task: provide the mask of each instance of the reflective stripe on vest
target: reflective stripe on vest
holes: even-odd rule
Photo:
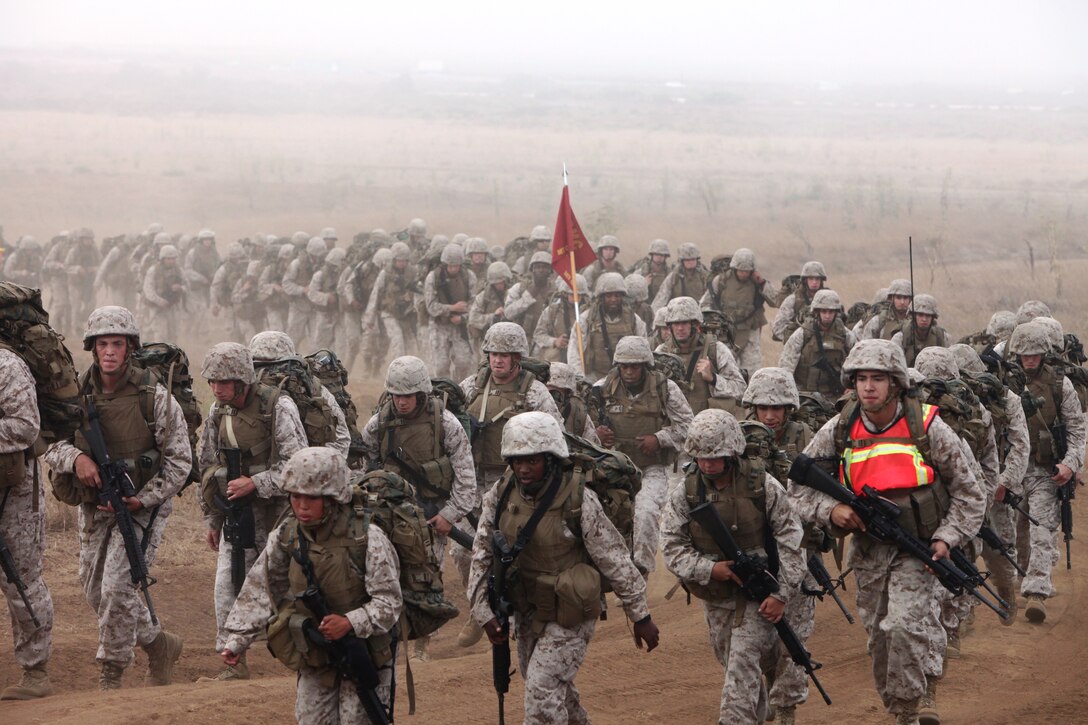
[[[926,463],[921,453],[912,441],[906,417],[902,416],[887,430],[876,435],[866,430],[859,414],[851,427],[850,442],[865,443],[857,447],[847,446],[843,453],[840,469],[840,480],[849,485],[856,494],[861,494],[864,486],[869,486],[878,491],[886,491],[908,489],[932,485],[935,479],[934,469]],[[939,411],[937,406],[922,404],[923,428],[926,432]]]

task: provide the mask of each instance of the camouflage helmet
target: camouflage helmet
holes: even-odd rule
[[[629,297],[636,302],[643,302],[648,300],[649,292],[649,287],[647,281],[643,275],[637,273],[633,273],[624,278],[625,288]]]
[[[893,279],[888,287],[885,298],[889,298],[893,296],[904,296],[908,297],[912,296],[912,287],[910,281],[906,279],[898,278],[900,279]]]
[[[464,245],[467,241],[470,235],[463,233],[456,233],[452,239],[446,239],[445,242],[460,245]],[[444,238],[444,235],[438,235],[440,238]],[[433,244],[433,237],[432,242]]]
[[[651,241],[649,245],[647,255],[662,255],[668,257],[672,255],[667,241],[659,238]]]
[[[336,230],[330,227],[322,229],[320,234],[321,238],[327,242],[334,242],[338,240],[338,236]]]
[[[1016,315],[1016,320],[1017,324],[1022,324],[1040,316],[1044,316],[1048,317],[1052,316],[1050,309],[1044,302],[1037,300],[1029,300],[1022,304],[1018,309]]]
[[[283,467],[281,476],[280,487],[284,492],[312,496],[329,496],[339,503],[344,504],[350,503],[352,495],[347,464],[343,455],[331,447],[307,447],[296,452]]]
[[[528,355],[528,344],[525,331],[519,324],[512,322],[498,322],[487,329],[482,345],[482,351],[486,353],[510,353],[524,355]]]
[[[179,252],[177,248],[171,244],[166,244],[160,248],[158,255],[160,261],[168,259],[179,259]]]
[[[500,245],[494,245],[490,247],[489,252],[492,258],[496,260],[504,260],[506,256],[506,250],[504,246]]]
[[[745,406],[789,406],[796,410],[800,405],[799,395],[795,380],[792,373],[784,368],[776,367],[768,367],[757,370],[752,374],[747,387],[743,395],[742,402]]]
[[[427,224],[422,218],[413,218],[408,225],[408,230],[410,234],[425,234],[427,229]]]
[[[233,242],[228,246],[227,253],[227,258],[232,261],[238,261],[242,259],[246,256],[245,248],[238,242]]]
[[[986,333],[994,336],[999,340],[1007,340],[1017,324],[1017,314],[1008,310],[1001,310],[992,315],[986,329]]]
[[[645,337],[631,335],[620,338],[616,345],[613,360],[613,364],[653,364],[654,358],[648,342]]]
[[[211,381],[239,381],[245,384],[254,384],[256,380],[251,353],[244,345],[234,342],[222,342],[213,345],[206,355],[202,365],[201,376],[205,379]]]
[[[406,243],[399,241],[394,243],[389,249],[392,260],[410,260],[411,256],[411,251]]]
[[[813,311],[820,310],[826,310],[843,311],[843,306],[838,294],[834,291],[829,289],[821,289],[814,294],[812,302],[810,306]]]
[[[601,249],[606,247],[610,247],[616,249],[618,254],[620,250],[620,245],[617,238],[613,235],[603,235],[600,239],[597,245],[597,249]]]
[[[717,409],[706,409],[697,414],[689,425],[687,438],[684,443],[684,451],[693,458],[722,458],[740,456],[745,448],[745,440],[739,424],[734,416],[725,411]]]
[[[698,303],[693,297],[681,296],[672,299],[663,309],[666,310],[664,318],[665,324],[693,321],[701,324],[703,321],[703,314]]]
[[[480,237],[473,237],[466,240],[464,247],[464,252],[469,255],[479,253],[490,253],[490,250],[486,241],[486,240]]]
[[[501,282],[508,282],[512,279],[513,275],[508,265],[500,261],[490,263],[487,269],[486,278],[488,284],[495,284]]]
[[[255,334],[248,345],[254,361],[275,361],[297,355],[292,339],[285,333],[277,330],[267,330]]]
[[[88,318],[83,338],[83,349],[89,351],[94,347],[94,339],[100,336],[111,335],[118,335],[132,338],[135,347],[140,347],[140,331],[133,313],[125,307],[109,305],[97,308],[92,312]]]
[[[292,234],[290,241],[292,245],[299,247],[303,247],[307,245],[311,237],[306,231],[297,231]]]
[[[331,267],[340,267],[345,261],[347,252],[344,248],[334,248],[326,254],[324,262]]]
[[[530,270],[533,265],[542,264],[547,265],[550,270],[552,263],[552,256],[550,252],[544,251],[533,252],[530,258],[529,264]]]
[[[874,308],[887,300],[890,294],[889,287],[879,288],[871,304]]]
[[[577,386],[576,381],[576,375],[574,369],[566,363],[556,361],[549,364],[549,373],[548,386],[564,390],[571,392],[575,392]]]
[[[563,276],[557,275],[554,281],[556,292],[560,294],[568,295],[574,292]],[[588,287],[588,283],[585,277],[581,274],[575,274],[575,281],[580,297],[583,298],[590,294]]]
[[[611,293],[621,293],[627,296],[627,289],[625,285],[623,276],[618,273],[612,272],[605,272],[598,277],[595,284],[594,294],[600,296]]]
[[[1065,344],[1063,327],[1060,322],[1051,317],[1045,316],[1038,316],[1032,322],[1042,326],[1048,331],[1048,340],[1051,347],[1051,352],[1058,353],[1064,349]]]
[[[328,251],[328,247],[325,241],[320,237],[315,236],[310,239],[306,246],[306,253],[312,257],[320,259],[324,258]]]
[[[159,232],[154,236],[153,241],[153,245],[160,246],[172,243],[173,240],[170,234],[163,232]]]
[[[962,343],[958,343],[951,346],[949,349],[955,357],[958,368],[962,372],[985,372],[988,370],[976,351],[970,346]]]
[[[464,262],[464,254],[463,249],[459,244],[450,243],[443,248],[440,258],[440,262],[445,265],[462,265]]]
[[[888,373],[899,386],[906,391],[910,386],[904,352],[900,345],[884,339],[868,339],[860,341],[852,348],[843,364],[841,375],[841,381],[844,387],[853,387],[853,375],[862,370],[876,371]]]
[[[911,312],[917,314],[926,314],[931,315],[935,318],[938,317],[938,309],[936,300],[932,295],[926,294],[919,294],[915,296],[911,306]]]
[[[383,247],[377,250],[372,258],[372,262],[375,267],[382,268],[384,269],[394,258],[391,249]]]
[[[654,329],[662,328],[667,326],[668,307],[664,306],[655,311],[653,319],[653,325]]]
[[[754,252],[747,248],[740,248],[735,251],[730,260],[730,268],[740,271],[754,271],[756,267],[756,258]]]
[[[815,278],[819,278],[823,280],[827,280],[827,274],[823,264],[818,261],[807,261],[802,267],[800,276],[803,278],[810,277]]]
[[[529,237],[531,242],[551,241],[552,235],[546,226],[542,225],[537,225],[532,230]]]
[[[423,360],[414,356],[400,356],[390,362],[385,379],[385,388],[389,393],[399,395],[409,395],[415,393],[431,394],[432,390],[432,385],[429,372]]]
[[[25,235],[19,240],[17,248],[24,251],[34,251],[39,250],[42,248],[40,243],[32,236],[28,235]]]
[[[914,366],[925,378],[937,378],[943,380],[959,379],[960,375],[960,369],[955,354],[948,348],[937,346],[929,346],[918,352]]]
[[[915,367],[909,367],[907,371],[909,381],[912,385],[916,386],[924,382],[927,377]]]
[[[504,459],[548,453],[560,458],[568,458],[569,452],[562,429],[556,419],[546,413],[538,411],[531,411],[516,415],[509,419],[502,431],[501,455]]]
[[[145,234],[152,237],[156,234],[160,233],[163,229],[163,224],[155,222],[157,223],[152,223],[146,228]]]
[[[259,276],[261,269],[261,262],[258,260],[252,260],[247,263],[245,274],[247,276],[254,277]]]
[[[199,231],[196,238],[199,242],[206,239],[210,239],[214,240],[216,235],[212,230],[206,228]]]
[[[381,244],[387,243],[391,241],[391,237],[385,229],[381,228],[373,228],[369,234],[369,239],[378,243]]]
[[[1033,320],[1017,325],[1007,343],[1009,352],[1016,355],[1044,355],[1050,352],[1050,337],[1049,332],[1045,326],[1039,325]]]
[[[700,259],[701,255],[699,248],[694,243],[684,243],[680,245],[678,253],[678,259],[681,261],[695,259]]]
[[[281,245],[277,254],[277,259],[282,260],[288,260],[293,259],[295,252],[294,246],[287,244]]]

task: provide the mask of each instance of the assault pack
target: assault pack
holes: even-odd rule
[[[642,486],[642,472],[628,456],[616,450],[607,449],[566,431],[564,435],[576,472],[582,475],[586,485],[597,495],[608,518],[618,530],[630,550],[633,544],[634,501]],[[581,500],[572,502],[571,510],[580,512]],[[575,495],[580,497],[580,490]]]
[[[358,428],[358,411],[347,389],[348,372],[334,352],[328,349],[321,349],[304,358],[313,376],[331,393],[343,412],[351,440],[348,455],[349,468],[356,469],[365,465],[365,455],[361,434]]]
[[[296,405],[305,431],[308,445],[316,447],[325,446],[336,440],[336,421],[332,409],[321,394],[322,385],[311,372],[311,368],[305,359],[295,356],[273,361],[253,361],[257,381],[279,388],[288,394]]]
[[[792,414],[791,418],[806,425],[814,432],[819,431],[837,412],[835,404],[818,392],[801,392],[799,396],[800,407]]]
[[[193,380],[189,368],[189,360],[185,352],[179,347],[173,344],[164,342],[153,342],[144,344],[132,354],[131,362],[136,367],[153,372],[158,379],[171,393],[182,409],[184,415],[191,444],[195,447],[197,431],[203,420],[199,402],[193,391]]]
[[[980,459],[986,442],[988,428],[982,418],[982,406],[966,381],[956,379],[948,380],[937,378],[927,378],[916,387],[922,402],[938,406],[940,418],[954,430],[959,437],[966,441],[976,459]]]

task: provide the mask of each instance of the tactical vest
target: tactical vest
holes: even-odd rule
[[[216,457],[218,465],[203,474],[202,497],[210,510],[214,510],[214,494],[226,496],[226,486],[229,482],[226,467],[225,449],[239,449],[241,456],[240,474],[249,477],[268,470],[279,458],[275,449],[275,408],[281,392],[278,388],[256,382],[251,388],[241,409],[217,402],[210,411],[209,418],[215,423],[218,433]]]
[[[588,414],[588,410],[584,401],[576,395],[570,394],[567,400],[566,406],[562,410],[564,417],[564,427],[567,432],[580,437],[584,432],[585,422]]]
[[[689,351],[683,351],[671,335],[663,345],[664,351],[677,355],[685,362],[686,379],[678,383],[682,390],[692,410],[696,414],[710,407],[728,409],[721,404],[732,401],[719,399],[715,402],[711,395],[712,383],[705,381],[695,368],[699,359],[705,356],[710,361],[712,372],[718,375],[716,341],[714,336],[699,332],[690,342]]]
[[[1042,403],[1033,415],[1027,417],[1027,421],[1032,460],[1038,465],[1049,469],[1060,462],[1056,448],[1056,443],[1051,432],[1051,426],[1060,419],[1061,405],[1063,397],[1063,377],[1055,368],[1048,364],[1044,364],[1038,374],[1026,380],[1026,390]]]
[[[765,472],[762,462],[739,457],[739,465],[733,468],[733,480],[720,491],[696,468],[684,479],[685,495],[689,509],[706,502],[711,503],[741,549],[767,558],[766,543],[767,530]],[[736,598],[740,591],[733,581],[719,581],[711,579],[706,585],[687,579],[683,585],[693,596],[709,601],[722,601]],[[689,520],[687,527],[693,547],[699,552],[720,561],[729,559],[697,521]]]
[[[379,427],[379,457],[385,470],[396,473],[414,485],[419,496],[440,505],[449,499],[454,480],[454,471],[450,460],[443,447],[444,433],[442,417],[445,409],[441,400],[427,395],[426,404],[410,417],[397,416],[392,400],[385,402],[378,413]],[[414,470],[405,471],[403,466],[390,458],[393,452]],[[429,485],[418,485],[418,479],[424,480]]]
[[[655,298],[664,280],[673,268],[666,262],[660,271],[654,271],[652,262],[646,257],[641,264],[636,267],[636,271],[643,275],[646,280],[648,287],[648,299],[652,300]]]
[[[600,614],[601,576],[585,548],[579,525],[572,526],[572,519],[580,521],[581,507],[576,511],[571,508],[571,500],[580,494],[585,482],[573,470],[562,474],[564,478],[550,506],[541,518],[528,544],[515,560],[512,570],[507,572],[507,595],[518,614],[532,619],[532,629],[541,633],[547,623],[554,622],[569,628],[597,618]],[[537,502],[526,497],[509,474],[497,484],[507,498],[497,513],[498,528],[512,544],[536,510]],[[540,496],[549,484],[543,483]]]
[[[574,320],[573,305],[565,299],[551,303],[543,312],[538,322],[538,326],[543,325],[542,331],[548,336],[553,337],[567,336],[571,334]],[[532,355],[548,362],[565,361],[567,350],[554,347],[544,348],[537,348],[531,340]],[[577,344],[575,340],[571,340],[571,344]]]
[[[901,324],[902,343],[908,367],[913,367],[918,354],[922,349],[935,346],[948,347],[949,340],[946,331],[935,323],[931,326],[928,333],[924,339],[917,336],[914,327],[913,320],[908,316],[907,320]]]
[[[624,304],[618,319],[614,321],[607,319],[600,301],[595,301],[588,314],[586,335],[583,341],[585,345],[585,377],[593,380],[604,375],[611,369],[613,353],[620,338],[637,334],[635,314],[629,305]],[[606,330],[610,347],[606,348],[604,336]]]
[[[435,283],[438,300],[444,304],[451,305],[462,301],[467,302],[471,301],[470,293],[471,291],[467,275],[463,268],[455,275],[451,276],[447,274],[446,266],[442,265],[436,271]],[[451,324],[448,315],[437,318],[432,318],[436,321],[445,324]],[[467,312],[463,317],[467,317]]]
[[[467,407],[469,413],[482,427],[472,441],[473,456],[479,473],[489,476],[501,473],[507,466],[501,455],[501,445],[502,431],[507,421],[515,415],[528,410],[526,397],[536,377],[522,368],[510,382],[500,384],[492,381],[490,369],[486,367],[476,375],[476,392]]]
[[[99,378],[89,369],[80,376],[81,393],[85,400],[94,400],[103,434],[111,459],[125,461],[136,490],[140,491],[161,469],[161,458],[154,435],[155,417],[154,407],[157,378],[154,374],[129,364],[123,381],[116,391],[108,394],[102,391]],[[80,429],[75,432],[74,446],[90,456],[90,446]]]
[[[905,319],[897,316],[894,308],[890,303],[881,309],[878,315],[879,322],[879,326],[876,337],[877,339],[891,340],[894,335],[901,330]]]
[[[209,285],[220,262],[218,255],[214,247],[206,248],[198,241],[191,258],[193,270],[206,278],[207,282],[199,281],[194,281],[193,284],[199,286]]]
[[[379,311],[401,319],[406,316],[406,310],[411,311],[411,306],[406,300],[407,286],[409,281],[405,270],[396,270],[391,267],[386,271],[385,282],[379,302]],[[367,301],[363,301],[364,306]]]
[[[700,265],[688,275],[683,268],[682,263],[677,267],[677,271],[673,279],[669,299],[684,296],[691,297],[697,301],[701,299],[705,293],[709,275],[709,271],[704,267]]]
[[[175,291],[172,287],[176,284],[184,284],[184,279],[182,270],[176,263],[168,267],[160,262],[154,266],[157,268],[155,292],[172,305],[177,303],[183,294],[183,291]]]
[[[819,322],[814,318],[803,327],[803,342],[800,356],[793,373],[798,389],[807,392],[816,392],[836,397],[843,391],[839,376],[847,354],[847,331],[841,318],[836,317],[831,329],[826,332],[821,331],[822,341],[822,351],[815,329]],[[820,360],[826,360],[835,373],[830,373],[820,367]]]
[[[675,450],[661,446],[656,453],[649,455],[641,452],[636,437],[654,434],[670,421],[666,408],[667,394],[667,378],[660,372],[648,369],[644,375],[642,392],[632,397],[620,379],[618,370],[614,369],[608,373],[602,385],[610,427],[615,435],[614,448],[628,455],[640,469],[650,465],[669,465],[675,460]]]
[[[810,307],[812,300],[808,293],[807,286],[804,285],[802,279],[802,287],[795,292],[793,296],[793,304],[792,308],[793,316],[792,320],[787,326],[783,339],[787,340],[792,333],[800,327],[805,325],[813,316],[812,311]]]
[[[533,295],[534,301],[523,313],[520,323],[528,336],[532,336],[535,331],[538,321],[550,297],[551,284],[547,284],[541,288],[536,288],[529,282],[523,282],[523,289],[530,291]]]

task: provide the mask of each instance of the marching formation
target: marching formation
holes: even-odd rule
[[[207,545],[218,553],[214,590],[215,648],[224,665],[206,680],[249,679],[246,652],[259,638],[299,678],[295,714],[301,723],[392,723],[398,654],[427,658],[429,638],[462,608],[470,615],[456,639],[465,648],[487,637],[501,711],[512,670],[524,678],[526,723],[589,722],[575,682],[599,619],[621,607],[640,650],[653,651],[661,640],[646,597],[650,576],[669,576],[703,607],[711,652],[724,669],[718,722],[794,724],[812,684],[831,705],[807,645],[816,625],[815,599],[830,596],[854,623],[838,591],[852,572],[876,692],[895,723],[937,725],[939,683],[987,611],[1006,627],[1017,623],[1022,595],[1026,627],[1046,620],[1062,534],[1069,567],[1073,501],[1085,455],[1088,372],[1081,343],[1036,299],[994,315],[986,329],[955,341],[944,326],[936,299],[895,278],[871,300],[846,307],[817,260],[775,284],[760,273],[755,253],[745,247],[703,263],[698,245],[650,241],[644,257],[627,264],[616,236],[601,236],[593,263],[565,276],[554,273],[553,238],[543,225],[503,246],[463,234],[430,236],[419,218],[401,232],[363,232],[341,247],[335,231],[253,236],[230,244],[221,258],[214,232],[172,235],[158,225],[97,244],[89,228],[60,233],[46,245],[24,236],[4,261],[0,297],[0,560],[22,680],[0,692],[0,700],[49,696],[53,606],[44,580],[45,490],[79,511],[79,579],[98,624],[99,688],[118,689],[138,645],[148,655],[147,685],[169,684],[185,643],[156,616],[151,572],[177,497],[192,483],[203,509]],[[182,340],[208,340],[209,324],[218,331],[199,368],[215,399],[204,409],[195,398]],[[384,380],[384,390],[370,417],[361,417],[346,387],[349,377]],[[465,585],[466,601],[450,602],[442,585],[447,552]],[[79,373],[62,339],[79,335],[93,362]],[[765,367],[761,339],[765,326],[782,347],[777,366]]]

